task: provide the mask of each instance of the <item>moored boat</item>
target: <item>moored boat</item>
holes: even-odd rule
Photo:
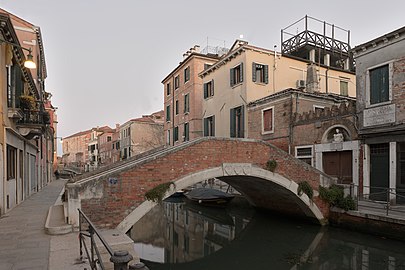
[[[235,196],[231,194],[224,192],[220,190],[209,188],[196,188],[186,193],[185,194],[186,198],[193,202],[204,205],[211,206],[224,206],[232,200]]]

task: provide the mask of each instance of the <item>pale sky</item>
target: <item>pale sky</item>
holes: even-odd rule
[[[0,0],[0,7],[40,27],[44,43],[48,75],[46,82],[46,91],[51,92],[54,106],[58,107],[58,136],[65,137],[93,127],[107,125],[114,128],[116,123],[123,124],[128,120],[163,109],[163,87],[160,81],[181,62],[183,53],[195,44],[205,48],[208,36],[210,43],[224,43],[228,48],[242,34],[249,43],[256,46],[272,49],[276,45],[280,49],[280,30],[306,15],[331,23],[351,31],[351,46],[353,47],[404,26],[405,1],[401,0],[379,2],[367,1],[305,1],[301,0],[281,1],[259,0],[255,1],[225,0],[186,1],[180,0],[114,0]]]

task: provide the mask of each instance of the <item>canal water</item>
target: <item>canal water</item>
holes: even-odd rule
[[[228,269],[236,270],[271,269],[318,269],[325,270],[344,269],[365,270],[372,269],[379,270],[383,269],[394,270],[405,269],[405,242],[396,241],[331,227],[323,227],[298,220],[288,219],[266,212],[259,212],[250,207],[246,202],[240,199],[235,199],[227,208],[209,208],[190,203],[182,199],[172,198],[157,206],[133,226],[128,235],[135,241],[135,249],[145,264],[152,270],[205,270]]]

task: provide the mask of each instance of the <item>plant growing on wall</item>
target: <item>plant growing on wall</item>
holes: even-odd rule
[[[338,207],[347,211],[350,210],[354,210],[355,208],[355,202],[352,197],[348,196],[344,197],[344,191],[342,187],[335,185],[330,186],[332,187],[327,188],[319,186],[319,192],[320,198],[327,202],[332,206],[334,206]]]
[[[267,161],[266,165],[266,169],[272,172],[274,172],[277,166],[277,161],[273,159],[268,161]]]
[[[175,188],[175,184],[172,182],[167,182],[169,183],[164,183],[157,186],[150,190],[145,193],[145,198],[150,201],[152,201],[156,203],[158,203],[162,202],[164,196],[167,191],[170,187],[172,184]]]
[[[303,193],[307,195],[310,200],[312,200],[313,196],[313,189],[310,184],[306,181],[303,181],[298,184],[297,193],[300,197]]]
[[[34,97],[29,95],[21,95],[19,98],[20,103],[20,107],[23,109],[32,110],[36,108],[36,102]]]

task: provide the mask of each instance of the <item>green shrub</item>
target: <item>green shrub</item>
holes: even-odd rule
[[[172,182],[167,182],[169,183],[164,183],[157,186],[150,190],[145,193],[145,198],[150,201],[157,202],[155,203],[159,203],[162,201],[165,194],[170,187],[172,185],[176,185]]]
[[[300,197],[304,192],[308,197],[310,199],[312,199],[313,195],[313,189],[310,184],[306,181],[305,181],[298,183],[297,193]]]
[[[274,172],[277,166],[277,161],[273,159],[274,160],[271,160],[267,161],[266,166],[267,170],[270,170],[268,171]]]
[[[350,196],[344,197],[344,192],[343,187],[342,187],[335,185],[330,186],[332,187],[326,188],[320,186],[319,189],[319,194],[320,198],[327,202],[332,206],[334,206],[338,207],[347,211],[350,210],[354,210],[355,208],[355,201]]]

